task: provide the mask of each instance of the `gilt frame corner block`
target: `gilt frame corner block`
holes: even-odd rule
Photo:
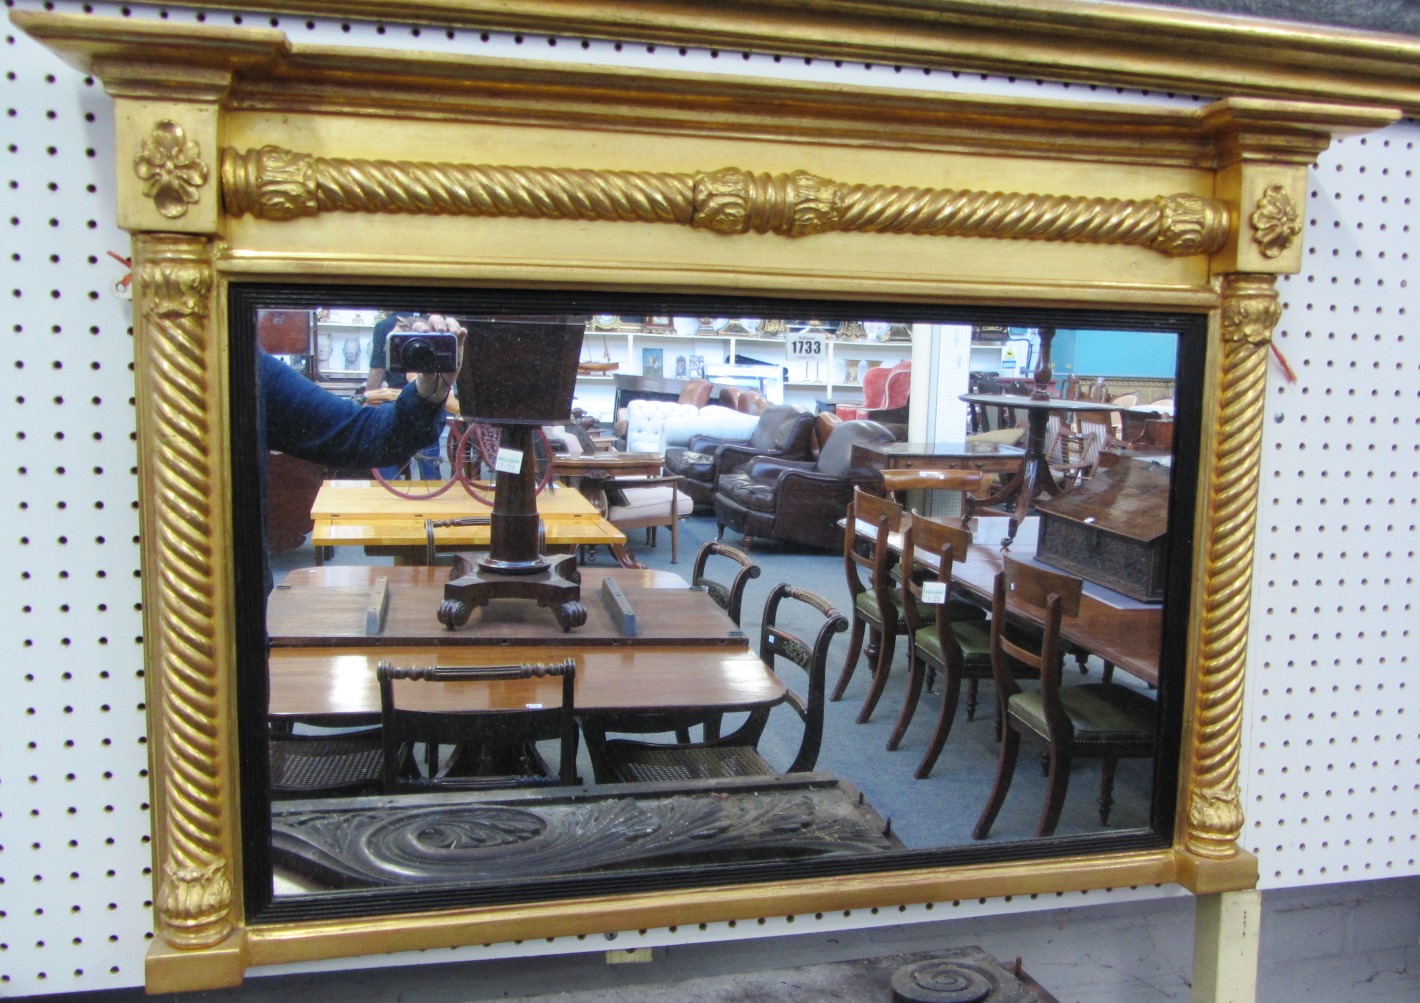
[[[278,32],[15,13],[16,24],[103,83],[115,102],[120,218],[133,235],[150,733],[153,760],[156,944],[149,964],[149,989],[197,988],[238,981],[247,966],[459,944],[938,900],[1172,882],[1206,894],[1252,887],[1256,863],[1236,845],[1243,823],[1239,784],[1249,594],[1267,353],[1280,310],[1274,277],[1299,268],[1306,167],[1336,134],[1380,128],[1397,117],[1395,109],[1236,94],[1198,110],[1019,102],[904,91],[841,91],[828,103],[813,87],[773,81],[465,62],[419,52],[370,55],[291,44]],[[909,870],[866,876],[699,889],[271,926],[250,923],[241,903],[232,592],[225,296],[237,280],[301,282],[315,275],[328,282],[456,283],[659,290],[851,293],[893,301],[1164,307],[1207,315],[1209,335],[1176,826],[1172,847],[1161,851]]]

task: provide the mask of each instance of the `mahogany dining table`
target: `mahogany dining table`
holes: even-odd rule
[[[1163,627],[1163,608],[1161,604],[1139,601],[1098,583],[1084,581],[1079,616],[1063,619],[1061,631],[1062,638],[1152,686],[1159,682]],[[972,544],[965,560],[953,562],[952,580],[962,597],[989,608],[993,596],[995,576],[1002,569],[1004,556],[1054,571],[1060,570],[1035,559],[1034,552],[1016,548],[1008,552],[999,547]],[[914,515],[904,512],[902,525],[889,535],[889,547],[900,555],[902,548],[902,532]],[[861,520],[857,528],[859,535],[868,536],[873,529]],[[924,565],[932,566],[931,554],[918,556]]]
[[[472,666],[554,662],[570,656],[576,661],[575,704],[578,718],[611,720],[646,715],[666,720],[678,714],[697,720],[712,712],[730,713],[768,708],[784,700],[788,688],[760,659],[745,636],[701,589],[691,589],[681,577],[662,571],[586,568],[582,570],[584,595],[590,609],[601,581],[613,578],[632,599],[655,593],[662,604],[678,594],[697,623],[716,622],[717,636],[679,636],[670,628],[654,626],[637,638],[590,637],[579,630],[564,634],[549,617],[528,616],[516,633],[505,633],[488,643],[462,643],[431,617],[428,635],[420,638],[405,631],[376,643],[346,636],[316,637],[307,623],[301,636],[281,632],[295,620],[283,614],[268,618],[273,627],[268,662],[268,713],[273,720],[345,725],[378,721],[381,707],[376,668],[383,659],[398,665]],[[271,601],[279,605],[325,589],[357,589],[384,579],[390,589],[437,590],[450,568],[438,566],[329,566],[292,570],[279,585]],[[533,678],[508,682],[437,682],[422,688],[432,706],[462,711],[501,711],[556,705],[560,700],[560,680]]]

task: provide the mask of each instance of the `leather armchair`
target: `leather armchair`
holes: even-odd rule
[[[872,420],[853,420],[837,425],[823,444],[816,460],[795,461],[774,457],[754,457],[738,471],[719,476],[713,503],[720,536],[727,526],[743,534],[747,548],[755,536],[763,536],[825,550],[838,550],[842,544],[842,531],[837,524],[847,509],[856,482],[866,482],[874,476],[870,470],[854,471],[851,467],[853,445],[894,441],[892,430]]]
[[[795,460],[809,459],[814,416],[792,405],[775,405],[762,414],[747,438],[734,438],[705,434],[693,435],[684,448],[667,448],[664,468],[670,473],[683,476],[682,490],[692,498],[698,510],[712,509],[716,484],[721,474],[728,473],[757,456],[772,456]]]

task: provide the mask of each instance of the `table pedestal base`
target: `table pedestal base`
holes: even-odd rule
[[[535,599],[540,606],[550,607],[559,625],[566,632],[587,622],[587,611],[580,601],[580,574],[576,571],[576,557],[566,557],[556,563],[530,572],[522,569],[512,572],[497,569],[485,561],[466,569],[462,575],[444,586],[444,600],[438,610],[438,621],[451,630],[464,626],[470,618],[474,609],[496,598]]]
[[[980,509],[991,508],[1005,511],[1009,516],[1008,533],[1001,543],[1002,548],[1008,548],[1013,541],[1020,524],[1028,515],[1037,497],[1042,491],[1053,497],[1062,490],[1051,470],[1044,450],[1049,414],[1044,408],[1036,407],[1029,411],[1028,436],[1024,454],[1019,468],[998,491],[984,498],[977,498],[969,494],[964,495],[963,525],[967,525]],[[1023,400],[1022,407],[1035,402]]]

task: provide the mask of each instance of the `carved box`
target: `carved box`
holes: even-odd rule
[[[1036,559],[1144,602],[1161,602],[1164,597],[1170,471],[1164,464],[1126,457],[1077,486],[1037,505],[1040,521]]]

